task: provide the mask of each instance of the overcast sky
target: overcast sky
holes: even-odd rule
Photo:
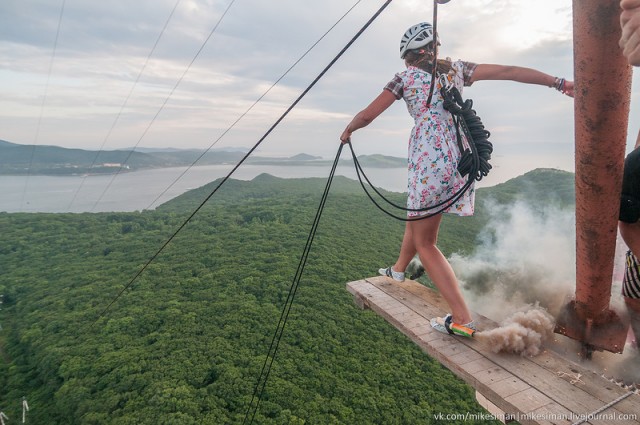
[[[0,138],[16,143],[110,150],[138,145],[142,147],[174,147],[207,149],[315,42],[357,1],[353,0],[236,0],[194,62],[197,53],[228,6],[231,0],[122,0],[98,1],[76,0],[1,0],[0,13]],[[432,19],[432,2],[424,0],[395,0],[260,147],[260,155],[291,155],[303,152],[330,158],[336,153],[339,135],[352,116],[369,103],[404,64],[399,58],[399,39],[409,25]],[[573,78],[571,0],[454,0],[438,8],[442,56],[482,63],[499,63],[533,67],[553,75]],[[526,169],[542,166],[570,168],[573,162],[573,100],[551,89],[508,82],[480,82],[464,91],[492,134],[496,158],[527,157]],[[382,0],[364,0],[221,140],[215,147],[251,147],[366,21],[383,4]],[[412,123],[401,100],[368,128],[354,135],[356,153],[406,156],[406,143]],[[151,56],[152,49],[176,4],[176,9]],[[634,139],[639,124],[632,121],[630,132]],[[637,111],[635,85],[631,112]]]

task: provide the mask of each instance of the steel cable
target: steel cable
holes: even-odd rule
[[[317,83],[373,22],[391,2],[393,0],[387,0],[384,4],[364,25],[307,87],[298,97],[243,157],[233,168],[205,198],[168,239],[161,246],[149,259],[121,290],[117,294],[101,312],[91,326],[92,327],[97,323],[124,293],[125,291],[129,289],[138,278],[160,254],[178,234],[204,206],[206,203],[235,172],[284,119],[291,111]]]

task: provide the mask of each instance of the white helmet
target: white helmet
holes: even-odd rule
[[[426,46],[433,41],[434,37],[433,28],[431,24],[424,22],[413,26],[408,29],[403,36],[400,43],[400,56],[403,60],[407,52],[407,51]]]

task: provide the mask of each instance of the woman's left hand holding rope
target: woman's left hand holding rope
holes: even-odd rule
[[[343,132],[340,137],[342,144],[345,144],[350,143],[351,139],[352,131],[351,132],[348,125]]]

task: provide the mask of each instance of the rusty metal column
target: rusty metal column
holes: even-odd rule
[[[619,0],[573,0],[574,61],[575,75],[576,225],[576,291],[571,323],[566,323],[571,329],[564,333],[596,348],[617,352],[623,349],[626,328],[620,324],[617,315],[609,310],[621,183],[630,103],[631,70],[618,45],[621,32],[619,20],[620,13]]]

